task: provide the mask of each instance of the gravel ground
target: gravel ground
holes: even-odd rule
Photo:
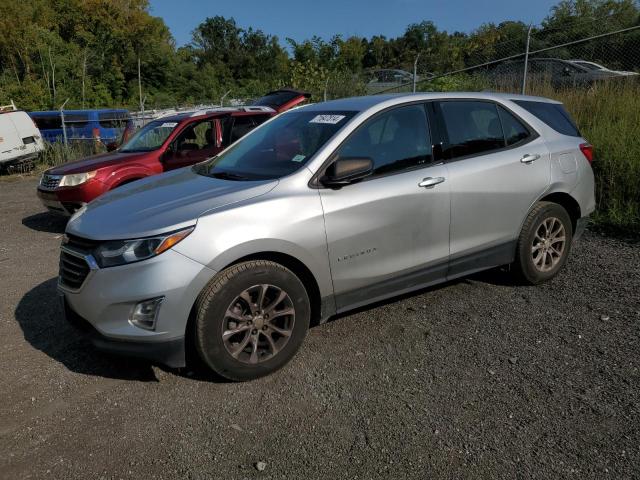
[[[640,243],[588,233],[576,246],[565,271],[551,283],[536,287],[514,286],[505,272],[495,270],[355,312],[312,329],[300,352],[288,366],[270,377],[243,384],[220,383],[209,377],[159,368],[140,362],[98,354],[65,323],[54,296],[58,249],[64,222],[43,212],[35,196],[33,177],[14,181],[0,180],[0,278],[3,292],[0,301],[1,342],[0,477],[7,478],[363,478],[577,478],[631,478],[640,476],[640,329]]]

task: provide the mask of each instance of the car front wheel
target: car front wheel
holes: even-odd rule
[[[196,346],[201,358],[213,371],[230,380],[243,381],[264,376],[282,367],[292,358],[301,345],[308,330],[311,310],[308,296],[303,284],[293,272],[281,265],[270,261],[256,260],[236,264],[219,273],[199,296],[196,306]]]

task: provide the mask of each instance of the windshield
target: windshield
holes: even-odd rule
[[[234,180],[252,180],[280,178],[296,171],[308,162],[311,157],[339,130],[354,116],[356,112],[344,112],[294,111],[282,115],[258,128],[218,156],[193,167],[195,172],[203,175]]]
[[[161,146],[178,124],[177,122],[153,121],[142,128],[135,133],[128,142],[123,145],[120,150],[122,152],[143,152],[156,150]]]

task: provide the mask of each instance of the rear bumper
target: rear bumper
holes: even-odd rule
[[[59,295],[66,319],[92,343],[96,349],[107,353],[147,360],[153,363],[161,364],[173,368],[180,368],[186,366],[185,345],[184,337],[164,341],[148,342],[142,342],[119,340],[106,337],[100,333],[86,320],[73,310],[65,299],[64,295]]]

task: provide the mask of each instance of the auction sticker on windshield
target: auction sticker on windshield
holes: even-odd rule
[[[333,124],[339,123],[339,122],[346,117],[343,115],[335,115],[321,114],[311,119],[309,123]]]

